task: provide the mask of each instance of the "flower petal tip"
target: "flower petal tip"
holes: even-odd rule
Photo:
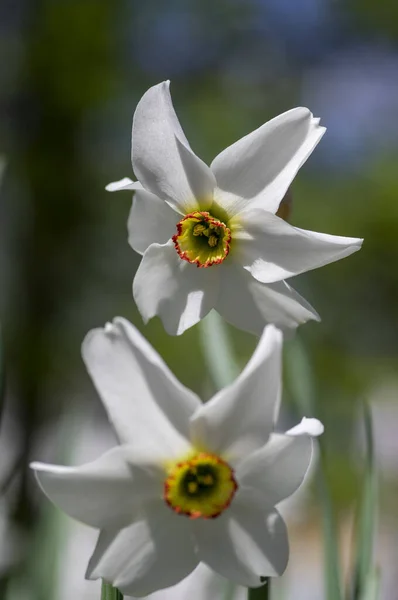
[[[105,190],[109,192],[122,191],[126,190],[130,190],[134,191],[135,189],[139,189],[142,187],[140,183],[132,181],[130,178],[126,177],[122,179],[114,182],[112,182],[105,186]]]
[[[324,430],[323,424],[317,419],[313,418],[309,418],[303,417],[301,422],[296,426],[286,432],[287,435],[296,436],[304,435],[308,435],[312,437],[317,437],[323,434]]]
[[[324,126],[320,124],[321,118],[319,117],[312,117],[312,119],[311,124],[318,129],[323,130],[323,132],[326,132],[327,128]]]
[[[115,335],[116,331],[115,324],[110,322],[107,322],[104,327],[104,332],[107,336],[111,336]]]
[[[29,464],[29,468],[35,471],[41,470],[42,464],[38,462],[32,462],[30,463]]]

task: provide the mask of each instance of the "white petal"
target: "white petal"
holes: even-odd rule
[[[277,211],[279,204],[298,170],[311,153],[325,132],[325,128],[321,127],[308,109],[300,107],[284,113],[271,120],[250,134],[244,137],[217,156],[211,165],[220,190],[217,194],[217,200],[231,215],[236,214],[249,206],[262,208],[273,213]]]
[[[174,586],[156,592],[144,598],[147,600],[243,600],[247,600],[247,589],[241,586],[236,585],[222,577],[207,567],[204,563],[200,563],[192,573],[179,583]],[[137,598],[130,598],[130,600],[137,600]]]
[[[37,479],[41,487],[50,500],[70,516],[88,525],[99,528],[106,527],[123,527],[131,522],[133,514],[139,504],[153,496],[157,489],[157,481],[152,478],[148,472],[127,464],[124,448],[118,447],[106,453],[95,461],[78,467],[68,467],[38,463],[32,463],[31,468],[35,470]]]
[[[269,323],[273,323],[286,334],[293,330],[299,325],[310,320],[320,320],[319,316],[309,303],[284,281],[271,284],[264,284],[257,281],[244,269],[238,265],[231,263],[222,267],[219,296],[215,309],[230,323],[236,327],[258,335],[262,333],[264,326]]]
[[[237,503],[246,503],[249,507],[253,505],[264,508],[271,508],[294,493],[302,484],[311,462],[313,446],[311,437],[307,435],[300,435],[272,434],[268,444],[250,456],[239,464],[236,470],[236,475],[239,487],[239,495],[236,500]]]
[[[307,435],[314,437],[317,437],[323,434],[324,430],[323,424],[317,419],[313,418],[309,418],[303,417],[301,422],[297,425],[286,432],[286,435],[294,436]]]
[[[294,227],[282,219],[264,210],[256,209],[243,212],[240,216],[242,230],[235,236],[236,246],[236,259],[258,280],[264,283],[269,283],[282,280],[287,278],[325,265],[350,255],[360,249],[363,239],[330,235],[309,231]]]
[[[286,528],[282,519],[277,511],[267,512],[252,507],[248,510],[243,507],[233,505],[215,520],[198,523],[194,533],[198,543],[198,552],[200,559],[221,575],[241,585],[252,587],[259,587],[262,583],[261,577],[276,576],[283,574],[287,564],[289,552]]]
[[[142,189],[142,185],[138,181],[134,182],[129,178],[126,177],[118,181],[113,182],[107,185],[105,189],[110,192],[129,190],[133,190]]]
[[[155,461],[184,452],[188,449],[189,418],[200,404],[198,397],[179,382],[170,371],[161,358],[134,326],[124,319],[116,318],[112,324],[90,331],[83,342],[82,351],[84,361],[111,420],[120,439],[134,447],[137,454],[152,455]]]
[[[161,319],[165,329],[170,335],[180,335],[187,329],[200,321],[214,306],[218,293],[218,278],[220,270],[217,265],[207,268],[200,268],[181,259],[176,252],[172,240],[165,245],[153,244],[148,248],[137,271],[133,285],[134,298],[145,323],[157,314]]]
[[[233,383],[216,394],[213,399],[201,406],[191,419],[193,444],[207,448],[216,454],[220,454],[233,464],[265,444],[273,428],[279,406],[281,389],[281,367],[282,333],[271,324],[265,330],[252,357],[240,375]]]
[[[90,560],[86,575],[90,579],[102,578],[111,583],[125,594],[141,597],[163,588],[173,585],[180,581],[195,569],[199,561],[195,553],[191,536],[189,520],[177,515],[165,505],[162,500],[147,506],[144,518],[121,530],[107,530],[101,531],[96,548]]]
[[[165,202],[153,194],[144,190],[138,190],[134,195],[132,206],[128,221],[129,243],[132,248],[140,254],[143,254],[150,245],[154,243],[165,244],[176,232],[176,225],[181,217]]]
[[[211,206],[215,184],[214,176],[209,168],[191,150],[179,123],[173,107],[169,90],[168,80],[152,87],[146,92],[138,104],[134,115],[132,135],[132,160],[134,171],[137,177],[147,190],[166,200],[179,211],[183,214],[197,210],[200,202],[201,211]]]

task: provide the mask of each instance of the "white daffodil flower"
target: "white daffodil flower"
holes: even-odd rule
[[[284,434],[272,432],[280,401],[282,333],[272,325],[266,328],[252,357],[238,378],[205,404],[174,377],[160,357],[135,328],[124,319],[118,318],[106,327],[90,331],[83,344],[83,358],[121,443],[92,463],[75,468],[33,463],[39,483],[49,498],[70,516],[101,530],[96,548],[88,566],[87,578],[104,578],[128,595],[141,597],[176,584],[187,576],[201,563],[232,582],[247,587],[261,586],[264,576],[280,576],[286,567],[289,551],[285,524],[274,506],[296,491],[305,477],[312,455],[312,435],[319,435],[324,427],[315,419],[306,419],[296,428]]]
[[[276,117],[220,153],[209,167],[193,153],[175,114],[169,91],[169,82],[164,82],[149,89],[141,99],[134,114],[132,134],[132,164],[138,182],[126,178],[108,185],[108,191],[135,190],[133,204],[128,223],[129,243],[143,257],[133,283],[134,298],[145,322],[158,314],[168,334],[180,334],[198,322],[214,307],[233,326],[260,335],[266,323],[273,323],[283,330],[293,329],[310,319],[320,320],[316,311],[283,280],[292,276],[319,267],[349,255],[360,248],[362,240],[317,233],[293,227],[275,215],[280,203],[297,172],[323,136],[325,129],[307,108],[295,108]]]

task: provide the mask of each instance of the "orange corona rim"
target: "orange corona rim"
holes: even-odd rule
[[[209,267],[223,262],[229,254],[231,239],[231,230],[221,221],[213,217],[210,213],[197,211],[186,215],[177,225],[177,232],[172,238],[177,252],[182,259],[200,267]]]
[[[231,467],[219,457],[211,454],[201,452],[186,460],[175,463],[168,470],[168,476],[164,485],[164,498],[169,507],[178,514],[184,515],[193,519],[202,518],[209,519],[218,517],[230,504],[238,487]]]

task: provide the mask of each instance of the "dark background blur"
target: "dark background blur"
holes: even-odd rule
[[[320,416],[325,422],[330,482],[342,530],[342,545],[347,566],[352,510],[358,495],[361,467],[358,408],[365,397],[373,406],[378,456],[382,472],[381,514],[376,554],[383,567],[383,599],[395,600],[398,577],[393,568],[398,558],[398,465],[398,370],[398,177],[398,5],[392,0],[168,0],[145,0],[2,0],[0,7],[0,152],[7,162],[0,191],[0,303],[7,390],[0,434],[0,597],[9,600],[41,600],[76,597],[77,588],[69,587],[74,573],[57,583],[58,574],[65,571],[60,557],[70,521],[54,524],[59,516],[39,494],[27,466],[32,458],[70,463],[94,456],[93,425],[108,438],[102,410],[80,360],[80,344],[86,332],[119,314],[129,317],[146,335],[181,380],[206,397],[212,388],[200,349],[197,326],[177,339],[168,337],[156,319],[144,328],[131,296],[131,284],[139,257],[127,246],[126,223],[131,201],[130,192],[111,195],[103,191],[106,183],[132,174],[130,162],[131,119],[136,104],[148,87],[170,77],[174,105],[194,151],[208,163],[219,151],[277,114],[298,105],[307,105],[329,130],[293,184],[292,224],[317,231],[366,238],[359,254],[291,281],[321,313],[322,323],[303,326],[298,334],[312,362]],[[295,581],[291,598],[299,599],[300,573],[309,572],[314,582],[314,599],[321,598],[321,552],[316,498],[309,499],[297,525],[290,577]],[[256,345],[254,337],[230,329],[242,366]],[[286,421],[295,419],[293,380],[286,398]],[[98,597],[87,586],[84,598]]]

